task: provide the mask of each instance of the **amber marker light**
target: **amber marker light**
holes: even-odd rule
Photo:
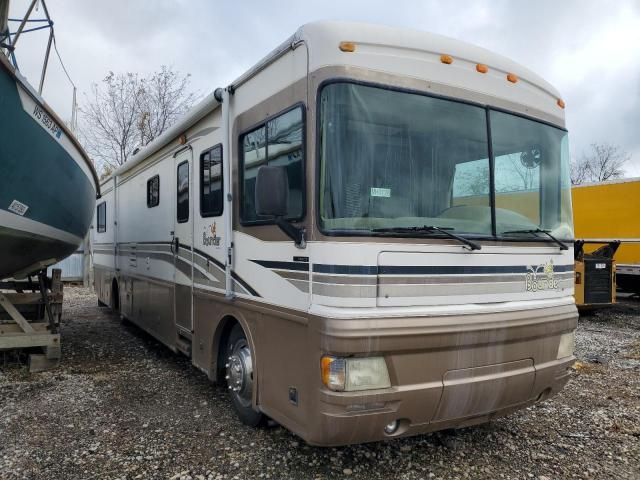
[[[343,41],[344,42],[340,42],[339,47],[340,50],[344,52],[353,52],[357,49],[355,44],[356,43]]]
[[[322,380],[325,385],[329,385],[330,372],[330,368],[331,364],[334,360],[334,358],[329,356],[323,356],[321,359],[321,370]]]
[[[507,80],[512,83],[516,83],[518,81],[518,77],[514,74],[512,73],[508,73],[507,76]]]
[[[326,355],[321,358],[321,371],[323,383],[330,389],[336,391],[344,391],[345,387],[346,373],[346,359]]]
[[[557,101],[557,105],[561,108],[564,109],[565,107],[565,103],[562,99],[558,99]]]
[[[477,64],[476,67],[476,71],[480,73],[486,74],[488,71],[489,70],[487,65],[483,64]]]
[[[187,140],[186,134],[181,134],[179,138],[179,144],[182,145],[186,144]]]
[[[453,62],[453,58],[449,55],[444,55],[444,54],[440,56],[440,61],[445,64],[452,64]]]

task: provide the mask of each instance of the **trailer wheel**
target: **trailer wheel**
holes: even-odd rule
[[[254,365],[251,350],[242,327],[237,323],[232,329],[227,340],[225,362],[225,377],[233,405],[241,421],[248,426],[256,427],[263,423],[264,419],[264,415],[260,412],[253,409],[252,402]]]

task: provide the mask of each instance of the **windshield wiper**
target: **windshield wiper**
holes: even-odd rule
[[[546,235],[550,240],[554,242],[559,246],[560,250],[568,250],[568,246],[564,243],[551,234],[550,231],[538,228],[536,229],[520,230],[506,231],[501,234],[517,234],[521,233],[528,234],[534,234],[541,233]]]
[[[387,232],[396,233],[405,233],[409,232],[428,233],[437,232],[456,240],[466,245],[471,250],[481,250],[481,245],[465,238],[450,232],[453,228],[446,227],[430,226],[425,225],[421,227],[416,226],[410,227],[399,227],[379,228],[373,229],[370,231],[383,233]]]

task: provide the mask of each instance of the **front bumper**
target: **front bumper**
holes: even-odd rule
[[[575,360],[573,356],[548,364],[535,370],[535,379],[532,385],[528,385],[528,378],[515,379],[509,386],[507,379],[480,379],[467,385],[468,391],[486,392],[492,388],[495,394],[492,398],[497,399],[497,408],[487,408],[487,402],[472,400],[467,396],[453,397],[444,395],[446,388],[440,383],[417,385],[369,395],[349,395],[326,391],[321,392],[323,408],[321,415],[321,436],[315,439],[309,439],[309,443],[318,445],[331,446],[378,441],[396,437],[411,436],[451,428],[459,428],[484,423],[547,399],[558,393],[566,384],[570,375],[568,370]],[[469,407],[458,416],[447,416],[442,414],[459,399]],[[384,429],[386,425],[395,420],[399,422],[398,430],[392,434],[387,434]],[[530,391],[524,399],[509,389],[520,387]],[[510,396],[520,397],[513,403],[498,400]],[[478,394],[472,395],[473,399],[479,398]]]
[[[567,382],[574,356],[556,359],[561,335],[576,329],[578,313],[572,304],[541,309],[442,320],[430,318],[392,319],[371,321],[357,320],[325,323],[320,340],[323,352],[338,355],[383,355],[387,362],[392,388],[359,392],[333,392],[321,385],[317,385],[317,398],[309,418],[310,424],[301,435],[311,444],[331,446],[374,441],[478,424],[544,400],[558,393]],[[389,436],[383,428],[395,419],[399,422],[398,430]]]

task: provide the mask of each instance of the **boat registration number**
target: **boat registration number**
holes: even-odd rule
[[[33,112],[33,116],[52,134],[59,139],[62,133],[62,130],[56,123],[41,107],[36,104]]]

